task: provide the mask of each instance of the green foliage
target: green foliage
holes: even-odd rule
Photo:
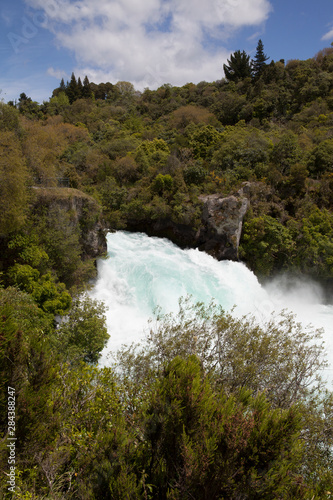
[[[70,309],[57,330],[57,334],[59,343],[59,349],[71,359],[82,359],[87,362],[96,363],[100,357],[102,350],[105,346],[109,337],[106,327],[105,309],[103,305],[85,295],[81,297],[76,297],[73,301]]]
[[[297,253],[295,257],[296,265],[305,273],[318,277],[333,277],[333,216],[328,210],[324,209],[320,210],[316,207],[313,207],[308,214],[304,215],[299,223],[290,223],[291,231],[296,235],[300,234],[302,237],[297,240]]]
[[[247,119],[248,122],[252,117],[252,110],[246,109],[247,101],[246,95],[240,95],[239,93],[233,92],[221,91],[219,95],[219,99],[215,99],[213,106],[215,114],[220,122],[224,125],[234,125],[238,123],[242,119]],[[241,115],[245,114],[245,116]]]
[[[317,177],[322,174],[326,172],[333,172],[333,139],[327,139],[314,148],[311,154],[308,165],[310,171],[313,176]]]
[[[236,170],[240,167],[250,168],[252,172],[260,177],[262,172],[262,166],[268,162],[270,153],[272,148],[272,141],[261,131],[240,125],[236,127],[227,127],[223,133],[220,142],[215,150],[212,160],[212,166],[223,171],[230,170]]]
[[[216,386],[221,387],[228,393],[235,393],[244,387],[252,390],[255,395],[263,392],[274,407],[288,407],[300,400],[304,401],[317,389],[314,383],[320,369],[326,366],[323,353],[324,349],[323,344],[315,345],[321,339],[321,332],[309,327],[303,331],[300,324],[296,323],[292,315],[285,314],[277,323],[274,318],[259,326],[252,316],[239,319],[235,318],[213,303],[206,307],[203,303],[193,304],[188,298],[180,301],[178,314],[158,314],[147,337],[147,344],[134,349],[130,348],[119,354],[119,365],[124,371],[126,378],[136,385],[149,385],[152,379],[152,372],[159,373],[165,365],[177,356],[187,359],[192,354],[196,355]]]
[[[159,174],[155,177],[155,178],[152,185],[153,192],[154,191],[161,195],[165,192],[169,192],[172,190],[173,186],[173,178],[168,174],[165,175]]]
[[[74,73],[72,73],[70,82],[69,83],[66,87],[66,94],[70,104],[71,104],[77,99],[81,97],[80,93],[80,89]]]
[[[114,216],[114,214],[119,213],[119,210],[125,202],[127,195],[127,191],[125,187],[120,187],[116,181],[114,177],[108,176],[102,186],[100,190],[101,199],[103,206],[103,210],[105,218],[108,220]]]
[[[46,347],[45,341],[52,331],[52,323],[49,316],[39,309],[31,297],[15,288],[10,287],[6,289],[0,289],[0,376],[1,383],[0,400],[1,430],[4,435],[7,430],[8,422],[7,422],[5,406],[7,399],[8,386],[15,388],[16,394],[29,388],[33,389],[47,384],[49,375],[51,371],[51,359],[46,359],[43,353]],[[23,420],[23,402],[24,398],[22,394],[22,405],[19,397],[18,402],[17,415],[21,423],[22,418],[21,435],[24,435]],[[25,412],[33,410],[26,407]]]
[[[38,239],[36,234],[28,234],[18,233],[10,240],[8,244],[8,248],[16,252],[16,259],[21,261],[19,263],[23,264],[27,264],[34,268],[40,269],[45,269],[48,262],[49,258],[47,254],[38,244]]]
[[[252,398],[248,392],[242,391],[237,398],[214,392],[196,357],[191,355],[186,362],[177,357],[167,366],[157,385],[151,404],[147,411],[146,438],[151,445],[152,460],[149,465],[153,484],[157,485],[153,492],[159,498],[232,498],[249,495],[264,498],[279,498],[282,493],[290,494],[294,489],[295,495],[303,489],[295,478],[299,460],[302,455],[298,440],[300,427],[300,415],[293,409],[282,411],[272,410],[263,396]]]
[[[146,89],[141,95],[127,82],[93,84],[86,77],[83,83],[73,75],[69,83],[62,82],[49,102],[41,107],[46,120],[28,120],[17,113],[14,104],[3,109],[14,121],[12,130],[19,133],[27,163],[40,183],[56,188],[58,178],[65,178],[71,186],[85,190],[102,202],[105,221],[114,229],[144,227],[160,217],[171,217],[173,222],[196,221],[199,230],[201,216],[197,214],[196,197],[200,194],[212,194],[217,190],[226,195],[238,191],[241,181],[262,182],[266,187],[266,199],[251,198],[251,206],[256,217],[269,216],[285,227],[290,220],[295,241],[301,240],[301,207],[314,206],[331,210],[332,188],[329,176],[331,172],[331,144],[330,131],[333,119],[331,72],[332,66],[332,52],[329,47],[307,61],[290,60],[286,65],[283,59],[269,64],[260,39],[253,62],[254,78],[252,78],[249,56],[243,51],[236,51],[229,60],[235,62],[227,81],[203,82],[176,87],[163,85],[155,91]],[[68,252],[71,263],[65,272],[58,273],[66,252],[58,252],[44,238],[43,245],[50,258],[49,264],[69,287],[88,274],[78,262],[83,257],[72,233],[72,254]],[[282,268],[300,268],[300,256],[284,259],[281,255],[267,266],[274,272]],[[14,225],[15,218],[9,216],[3,233],[19,228],[22,221]],[[247,261],[255,269],[260,268],[259,258],[247,255]],[[169,175],[174,179],[172,188],[163,186],[162,177]],[[68,88],[75,90],[75,99],[70,105],[66,93]],[[20,107],[31,104],[27,96],[20,95]],[[267,253],[274,238],[268,237]],[[295,245],[294,251],[299,253],[302,245]],[[184,204],[175,201],[178,196],[184,200]],[[309,175],[319,183],[312,183]]]
[[[190,147],[193,149],[194,157],[196,158],[209,159],[212,151],[221,138],[221,134],[211,125],[207,125],[196,129],[190,134],[189,143]]]
[[[18,110],[14,107],[4,103],[0,101],[0,132],[7,131],[17,131],[19,127],[19,114]]]
[[[51,98],[48,104],[47,108],[50,115],[58,115],[62,113],[70,103],[68,98],[65,92],[63,91],[61,92],[60,92],[55,96]]]
[[[256,53],[254,58],[252,61],[252,69],[254,78],[257,79],[262,74],[264,69],[266,66],[266,62],[269,58],[264,53],[264,47],[261,39],[259,39],[256,50]]]
[[[333,48],[326,48],[310,60],[267,63],[261,40],[251,68],[248,54],[237,50],[225,66],[226,81],[189,83],[181,87],[162,85],[159,89],[136,92],[131,82],[93,84],[72,75],[71,82],[61,82],[49,102],[40,106],[22,92],[17,105],[0,103],[0,227],[1,259],[0,320],[1,430],[6,433],[5,396],[8,384],[16,386],[18,423],[17,472],[17,498],[147,499],[152,498],[287,498],[324,499],[333,491],[333,398],[315,375],[325,366],[319,334],[310,328],[304,330],[288,315],[259,326],[251,317],[236,319],[213,306],[181,304],[179,316],[159,316],[142,348],[129,348],[120,354],[116,371],[89,366],[97,363],[107,339],[103,307],[85,296],[75,299],[66,319],[54,331],[54,315],[69,309],[71,298],[65,286],[82,288],[91,275],[91,232],[101,215],[96,201],[81,192],[61,187],[63,181],[94,196],[103,207],[103,216],[109,228],[149,229],[162,221],[186,225],[196,231],[202,229],[202,207],[197,196],[219,192],[228,197],[242,187],[252,206],[243,226],[241,257],[262,277],[288,269],[328,281],[333,278],[332,161],[333,89],[332,84]],[[4,438],[0,447],[0,469],[6,472],[8,455]],[[1,482],[0,497],[8,494]]]
[[[50,272],[42,275],[41,276],[38,270],[26,264],[16,264],[8,270],[8,277],[11,284],[16,286],[31,295],[31,296],[42,310],[48,313],[54,314],[64,314],[69,308],[71,304],[71,296],[67,291],[64,283],[57,282]]]
[[[205,179],[207,174],[207,170],[202,167],[197,163],[193,164],[190,164],[184,168],[184,172],[183,173],[186,184],[193,184],[198,185],[203,183]]]
[[[332,439],[329,432],[332,419],[330,394],[321,393],[322,383],[317,371],[325,366],[320,333],[309,327],[304,331],[291,315],[259,325],[252,317],[236,319],[213,304],[206,306],[200,303],[193,305],[188,299],[180,303],[179,314],[157,315],[144,344],[123,349],[117,356],[117,372],[127,397],[128,412],[137,416],[139,401],[143,402],[144,431],[143,456],[145,470],[149,471],[147,481],[154,485],[154,495],[159,498],[216,498],[235,498],[255,491],[258,498],[312,498],[316,491],[321,499],[332,486]]]
[[[297,137],[291,132],[286,132],[281,138],[278,143],[274,145],[271,155],[271,159],[278,169],[283,174],[289,173],[291,166],[301,159],[301,152],[300,148],[298,144]]]
[[[260,276],[268,276],[282,269],[291,269],[316,278],[330,278],[332,274],[333,250],[332,246],[333,228],[332,214],[326,209],[319,210],[318,207],[313,206],[306,215],[302,212],[297,214],[297,219],[290,219],[285,226],[270,216],[266,215],[255,217],[245,221],[240,250],[242,256]]]
[[[244,50],[242,51],[238,50],[232,54],[231,53],[230,59],[227,60],[228,64],[223,65],[225,76],[227,80],[235,82],[246,78],[251,77],[251,69],[250,56],[246,54]]]
[[[27,187],[29,176],[26,165],[19,142],[14,132],[0,132],[0,234],[7,234],[22,227],[26,219],[28,208],[28,189]]]
[[[19,111],[21,114],[26,116],[31,119],[40,118],[42,118],[42,113],[39,104],[35,101],[34,101],[24,93],[21,93],[18,101],[18,107]]]
[[[141,143],[138,147],[136,151],[135,158],[137,162],[141,167],[144,171],[148,166],[161,166],[165,164],[170,152],[169,148],[167,144],[163,139],[158,139],[156,138],[151,141],[147,140]]]
[[[56,417],[58,433],[55,437],[53,449],[47,451],[41,456],[40,467],[44,470],[52,465],[52,485],[56,490],[57,484],[57,479],[65,473],[70,477],[76,498],[88,498],[95,499],[102,498],[107,500],[133,498],[140,498],[137,483],[137,478],[133,473],[132,458],[134,450],[133,433],[127,430],[119,392],[115,384],[112,370],[105,368],[100,370],[83,364],[77,367],[74,371],[65,364],[61,369],[58,383],[49,395],[49,403]],[[69,486],[67,481],[62,489],[63,494]]]
[[[244,223],[241,245],[241,255],[260,276],[268,276],[276,271],[287,267],[290,262],[292,262],[295,251],[295,242],[291,231],[277,220],[267,215],[252,218]]]
[[[39,239],[40,243],[46,251],[52,265],[57,271],[59,279],[69,285],[75,284],[75,275],[81,266],[81,258],[82,248],[80,244],[80,228],[77,220],[75,221],[76,214],[57,203],[52,203],[51,199],[47,211],[42,206],[36,207],[34,219],[34,225],[39,234]]]
[[[6,394],[6,383],[16,387],[18,423],[17,430],[20,446],[17,450],[17,492],[21,497],[46,496],[54,498],[129,499],[162,498],[231,498],[254,495],[259,498],[324,498],[332,485],[330,428],[332,424],[332,397],[328,393],[318,398],[318,386],[313,383],[317,369],[323,367],[321,346],[313,344],[318,337],[310,328],[306,333],[288,316],[278,323],[273,320],[260,327],[249,318],[235,319],[215,306],[192,305],[187,301],[181,303],[179,315],[158,316],[142,352],[130,349],[121,353],[116,370],[95,367],[80,361],[93,341],[94,333],[103,338],[102,308],[86,297],[76,299],[67,319],[54,334],[47,318],[28,296],[14,289],[0,291],[2,394]],[[1,468],[6,469],[8,452],[4,445],[0,450]],[[97,357],[105,338],[93,353]],[[7,422],[4,417],[1,424],[4,430]],[[0,402],[3,408],[7,401],[3,398]]]

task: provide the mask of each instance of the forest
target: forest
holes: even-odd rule
[[[180,302],[178,315],[158,315],[151,324],[145,344],[125,347],[114,355],[112,367],[100,367],[97,360],[109,337],[105,322],[105,305],[90,298],[87,291],[96,277],[95,259],[104,255],[103,232],[117,230],[148,231],[153,220],[196,229],[201,223],[203,194],[231,195],[247,184],[250,194],[250,207],[245,216],[238,257],[263,281],[282,272],[295,276],[307,276],[322,284],[329,293],[333,288],[333,47],[325,48],[309,60],[269,61],[260,40],[253,61],[245,52],[236,51],[224,67],[225,77],[215,82],[188,83],[180,88],[165,84],[155,90],[137,91],[130,82],[94,83],[73,75],[68,83],[62,80],[48,101],[38,104],[22,92],[16,102],[0,103],[0,360],[1,382],[0,407],[0,498],[29,499],[295,499],[329,499],[333,493],[333,395],[319,377],[327,363],[319,332],[310,327],[303,330],[291,315],[258,326],[250,316],[238,321],[215,304],[192,304],[188,298]]]

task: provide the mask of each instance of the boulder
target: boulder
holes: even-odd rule
[[[218,260],[230,259],[231,260],[238,260],[238,251],[242,228],[243,219],[249,206],[249,199],[244,195],[244,191],[240,190],[237,194],[226,197],[217,194],[202,196],[199,198],[203,202],[202,223],[202,227],[200,228],[197,240],[198,248],[206,252],[214,257]]]

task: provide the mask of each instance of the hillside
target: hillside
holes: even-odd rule
[[[22,93],[17,102],[0,103],[0,425],[2,436],[0,443],[0,497],[20,499],[174,499],[207,498],[327,499],[333,490],[333,396],[317,375],[326,367],[320,336],[311,326],[304,330],[291,316],[259,326],[249,317],[237,320],[217,306],[181,302],[178,316],[157,314],[145,345],[120,351],[112,368],[100,368],[97,363],[108,340],[104,306],[83,293],[96,276],[95,259],[105,253],[105,231],[124,229],[168,237],[182,246],[196,246],[220,259],[242,260],[263,280],[281,272],[311,277],[332,289],[333,277],[333,46],[306,60],[261,62],[253,71],[226,71],[227,79],[175,87],[166,84],[155,90],[136,91],[130,82],[102,83],[82,82],[73,75],[69,83],[61,82],[48,101],[40,105]]]
[[[152,224],[163,228],[166,221],[197,231],[201,223],[202,205],[199,196],[218,193],[221,197],[236,193],[247,180],[251,182],[251,207],[246,215],[239,256],[261,277],[284,270],[308,274],[315,278],[328,279],[333,277],[332,259],[333,113],[333,48],[328,48],[307,61],[270,62],[256,78],[246,77],[234,81],[204,82],[175,87],[166,84],[155,91],[136,92],[130,82],[95,84],[85,81],[85,86],[78,85],[74,74],[70,83],[54,90],[52,99],[39,106],[22,93],[17,107],[2,105],[2,149],[16,146],[15,158],[23,192],[29,182],[48,185],[48,179],[65,178],[68,186],[79,189],[94,197],[101,206],[104,220],[110,229],[122,228],[151,230]],[[22,194],[15,210],[18,225],[22,224],[28,205],[23,206]]]

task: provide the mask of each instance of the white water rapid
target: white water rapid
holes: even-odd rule
[[[153,310],[159,305],[163,312],[174,312],[178,310],[178,301],[181,296],[192,295],[194,302],[200,301],[209,302],[212,298],[228,312],[235,304],[234,314],[240,315],[251,313],[260,321],[268,317],[273,311],[277,313],[284,309],[288,309],[297,315],[296,319],[306,325],[310,323],[317,328],[323,327],[325,331],[323,338],[325,342],[327,356],[332,365],[325,373],[328,380],[333,380],[333,305],[324,305],[321,290],[312,283],[298,282],[291,283],[283,279],[274,281],[264,288],[259,283],[255,275],[242,263],[227,261],[218,262],[209,255],[194,249],[182,250],[167,240],[147,236],[141,233],[129,233],[120,231],[115,233],[109,233],[107,237],[109,258],[98,261],[98,279],[90,295],[104,302],[107,307],[107,322],[110,339],[108,345],[102,353],[101,364],[107,364],[108,352],[114,351],[122,345],[142,340],[149,317],[153,317]]]

